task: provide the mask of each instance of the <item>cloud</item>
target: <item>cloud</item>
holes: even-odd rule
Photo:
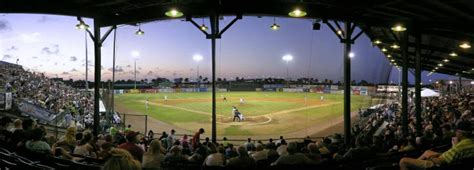
[[[88,62],[88,66],[92,66],[90,67],[95,66],[93,65],[91,60],[87,60]],[[82,66],[85,66],[85,62],[86,64],[85,60],[82,60],[83,63]]]
[[[140,70],[143,68],[139,67],[137,68]]]
[[[74,68],[69,72],[77,72],[78,70]]]
[[[33,56],[32,59],[38,59],[38,56]]]
[[[153,71],[149,71],[146,75],[150,76],[153,75]]]
[[[120,66],[116,66],[115,71],[117,73],[124,72],[124,69]],[[112,66],[111,68],[108,69],[108,71],[112,72],[113,70]]]
[[[41,34],[37,32],[33,32],[35,33],[24,34],[20,34],[20,40],[25,43],[35,43],[40,41],[39,38],[39,37]]]
[[[6,20],[0,20],[0,31],[6,30],[10,30],[11,28],[9,22]]]
[[[130,65],[126,65],[127,68],[130,68],[132,66]]]
[[[71,56],[70,59],[70,61],[77,61],[77,57],[73,56]]]
[[[56,44],[50,47],[43,47],[41,52],[42,54],[53,55],[57,55],[59,52],[59,45]]]
[[[128,73],[132,75],[134,75],[136,73],[133,71],[129,71]],[[140,74],[140,71],[136,71],[137,76],[138,75]]]
[[[56,62],[53,64],[56,66],[59,64]]]
[[[66,75],[70,74],[68,73],[70,72],[64,72],[61,74]]]
[[[12,46],[5,49],[6,52],[15,51],[19,50],[18,49],[16,46],[12,45]]]
[[[51,17],[49,17],[45,15],[41,16],[38,20],[38,22],[43,23],[51,21],[53,21],[57,20]]]
[[[13,58],[13,56],[8,54],[4,54],[6,55],[3,55],[3,59],[1,60],[4,60]]]

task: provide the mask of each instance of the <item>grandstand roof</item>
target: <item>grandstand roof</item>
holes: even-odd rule
[[[402,0],[351,0],[268,0],[264,1],[246,0],[66,0],[14,0],[0,0],[0,13],[34,13],[67,15],[93,18],[99,21],[101,26],[107,26],[125,24],[133,24],[158,20],[172,19],[165,15],[165,11],[173,7],[181,10],[185,16],[202,17],[217,13],[221,15],[233,15],[237,14],[261,16],[265,15],[276,16],[286,16],[295,6],[304,10],[309,14],[304,18],[312,18],[342,21],[350,20],[354,22],[373,40],[378,39],[383,43],[376,45],[380,48],[384,47],[389,49],[388,53],[393,57],[395,63],[401,63],[401,50],[390,50],[390,45],[398,43],[399,37],[389,28],[397,23],[404,23],[408,28],[409,35],[408,52],[410,58],[409,67],[414,67],[415,35],[420,32],[423,36],[421,43],[422,70],[430,71],[439,66],[436,72],[454,75],[459,74],[465,77],[474,78],[474,53],[472,49],[461,49],[458,45],[464,42],[471,42],[474,46],[474,5],[474,1],[468,0],[453,0],[449,1],[433,0],[408,1]],[[456,57],[449,56],[453,52],[457,53]]]

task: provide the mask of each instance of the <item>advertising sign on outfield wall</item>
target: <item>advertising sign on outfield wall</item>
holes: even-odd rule
[[[170,93],[175,92],[175,89],[169,88],[162,88],[164,89],[159,89],[159,92],[162,93]]]
[[[283,88],[283,92],[304,92],[303,88]]]

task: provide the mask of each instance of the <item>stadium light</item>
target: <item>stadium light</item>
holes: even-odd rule
[[[350,52],[348,56],[350,57],[348,58],[354,58],[355,57],[355,53],[351,52]]]
[[[290,16],[293,17],[303,17],[307,15],[308,14],[304,11],[297,8],[287,14]]]
[[[197,62],[197,70],[196,68],[197,72],[197,76],[196,79],[198,83],[200,82],[199,73],[199,62],[203,60],[203,56],[201,55],[197,54],[193,56],[193,60]]]
[[[183,13],[176,9],[171,9],[165,12],[165,14],[166,16],[174,18],[180,17],[184,15]]]
[[[293,60],[293,56],[291,55],[286,55],[281,58],[287,62],[292,61]]]
[[[407,30],[407,28],[400,24],[396,24],[395,26],[391,27],[391,30],[398,32],[402,32]]]
[[[449,84],[453,84],[453,81],[449,81]]]
[[[468,49],[472,47],[471,46],[468,42],[465,42],[461,44],[460,43],[459,47],[464,49]]]
[[[474,81],[471,81],[470,84],[473,85],[474,85]]]
[[[289,61],[292,61],[293,60],[293,56],[288,54],[282,57],[282,58],[285,62],[286,60],[287,66],[287,77],[286,77],[289,81]]]
[[[136,66],[136,62],[138,59],[140,55],[141,54],[137,51],[135,50],[131,52],[131,54],[134,60],[134,78],[135,80],[134,85],[134,89],[136,89],[137,85],[137,73]]]
[[[135,60],[139,58],[140,54],[140,52],[136,50],[133,50],[131,53],[131,54],[133,58],[134,60],[135,58]]]
[[[198,54],[197,54],[193,56],[193,60],[198,62],[202,60],[203,60],[203,56]]]

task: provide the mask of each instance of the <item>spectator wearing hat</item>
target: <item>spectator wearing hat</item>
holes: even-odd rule
[[[130,152],[130,153],[134,158],[135,160],[142,161],[143,153],[144,155],[144,150],[137,145],[138,141],[137,134],[138,136],[139,132],[129,131],[126,135],[125,137],[127,141],[124,143],[118,146],[118,148],[123,149],[124,149]]]
[[[453,144],[452,148],[447,151],[443,153],[440,153],[429,150],[425,151],[418,159],[410,158],[402,158],[400,161],[400,169],[403,170],[413,168],[417,169],[424,168],[424,169],[442,165],[450,164],[464,159],[466,158],[470,158],[474,157],[474,142],[472,139],[472,128],[470,122],[459,122],[456,128],[456,137],[453,138]]]

